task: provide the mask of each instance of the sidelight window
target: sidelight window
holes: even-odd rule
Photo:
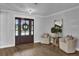
[[[17,19],[16,20],[16,36],[18,36],[18,29],[19,23]]]

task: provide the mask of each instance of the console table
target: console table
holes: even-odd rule
[[[51,42],[54,46],[59,47],[59,38],[60,38],[58,34],[54,33],[52,33],[50,34],[51,38]]]
[[[51,42],[54,46],[59,47],[59,37],[51,37],[51,41],[54,41],[52,42]]]

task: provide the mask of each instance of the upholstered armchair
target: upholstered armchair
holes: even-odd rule
[[[77,50],[75,48],[76,46],[76,39],[74,38],[68,37],[64,37],[66,38],[60,38],[59,41],[59,48],[65,52],[68,53],[73,53]]]
[[[42,44],[50,44],[50,37],[48,33],[44,33],[42,36],[41,41]]]

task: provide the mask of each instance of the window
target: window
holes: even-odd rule
[[[34,33],[34,21],[31,21],[31,35],[35,34]]]
[[[17,19],[16,20],[16,36],[18,36],[18,29],[19,23]]]

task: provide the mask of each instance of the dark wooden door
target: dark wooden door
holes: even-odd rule
[[[15,38],[15,44],[18,45],[19,44],[32,43],[34,42],[34,19],[30,19],[17,17],[15,18],[16,22],[15,27],[16,32],[15,30],[16,33]]]

